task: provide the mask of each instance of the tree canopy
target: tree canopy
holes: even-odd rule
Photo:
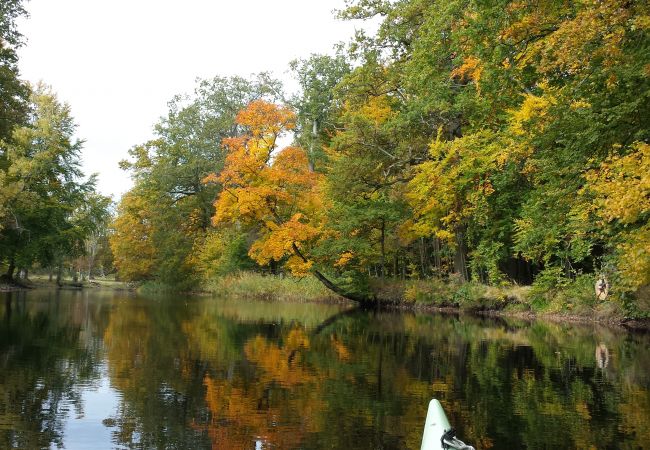
[[[380,24],[375,35],[360,32],[334,56],[314,55],[291,64],[299,89],[286,103],[275,83],[249,85],[250,96],[213,96],[228,82],[206,83],[188,103],[171,102],[170,115],[157,128],[159,139],[135,148],[131,165],[139,189],[154,193],[152,214],[150,239],[159,258],[200,277],[218,273],[210,265],[276,272],[284,270],[299,275],[316,272],[345,295],[373,299],[377,280],[415,278],[454,278],[496,285],[507,283],[536,284],[550,288],[586,277],[605,276],[616,284],[620,296],[637,293],[648,284],[649,251],[646,164],[650,129],[650,56],[649,45],[650,9],[646,2],[628,1],[535,4],[505,0],[499,2],[398,0],[386,1],[357,0],[337,13],[343,19],[375,20]],[[293,133],[293,144],[281,150],[277,140],[281,132]],[[174,240],[167,232],[193,228],[202,232]],[[176,258],[162,251],[172,242]],[[188,207],[173,220],[165,216],[182,209]],[[190,207],[186,197],[202,198]]]

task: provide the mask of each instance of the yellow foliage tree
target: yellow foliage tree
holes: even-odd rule
[[[114,257],[114,264],[117,269],[121,279],[128,281],[145,279],[149,277],[153,269],[156,251],[151,238],[152,231],[151,214],[149,207],[150,204],[145,197],[134,191],[130,191],[124,195],[118,206],[118,214],[112,225],[114,231],[110,238],[110,244]]]
[[[635,287],[650,284],[650,224],[647,220],[650,216],[650,146],[646,143],[638,142],[632,145],[631,152],[623,156],[613,156],[604,161],[598,169],[590,171],[586,176],[589,183],[587,189],[595,194],[593,209],[604,225],[619,226],[623,229],[617,235],[617,268],[621,273],[625,283]]]

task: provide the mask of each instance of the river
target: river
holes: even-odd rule
[[[217,449],[419,449],[428,400],[439,398],[460,438],[480,449],[528,449],[650,448],[650,336],[605,327],[458,316],[385,312],[349,311],[338,305],[268,303],[204,297],[174,296],[143,297],[132,293],[106,290],[66,291],[39,291],[0,293],[0,448],[112,449],[116,448]]]

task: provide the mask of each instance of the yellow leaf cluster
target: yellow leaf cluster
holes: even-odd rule
[[[350,251],[347,251],[342,253],[338,260],[333,264],[337,267],[343,267],[347,265],[353,258],[354,257],[354,253]]]
[[[640,142],[633,144],[630,153],[622,156],[613,156],[604,161],[599,168],[586,174],[587,184],[585,191],[594,193],[593,212],[605,222],[617,222],[626,226],[628,231],[623,231],[619,236],[620,242],[617,247],[619,252],[618,267],[626,282],[634,287],[650,283],[650,225],[647,221],[650,214],[650,145]]]
[[[114,263],[122,280],[137,280],[146,279],[152,271],[155,259],[156,250],[151,238],[153,230],[151,219],[150,202],[143,196],[136,192],[131,191],[124,195],[118,207],[118,214],[112,225],[114,232],[109,236],[109,241],[114,257]]]
[[[643,214],[650,212],[650,145],[638,142],[632,146],[632,152],[624,156],[612,156],[602,163],[599,169],[589,172],[586,177],[590,184],[588,188],[596,194],[595,204],[597,215],[608,221],[617,220],[625,224],[633,223]]]
[[[520,17],[501,33],[500,40],[512,43],[528,42],[524,50],[516,58],[519,67],[531,65],[540,73],[551,74],[563,73],[572,75],[589,72],[592,60],[600,62],[603,68],[615,68],[623,62],[624,54],[622,49],[630,32],[640,29],[646,29],[650,20],[644,2],[630,3],[623,0],[600,1],[596,0],[584,0],[575,14],[567,16],[564,9],[551,2],[544,2],[540,4],[519,3],[507,9]],[[530,39],[536,35],[539,39]]]
[[[414,219],[410,227],[410,231],[403,228],[399,231],[407,238],[422,236],[435,236],[453,245],[457,228],[478,210],[485,210],[487,206],[486,199],[496,191],[488,177],[504,162],[503,145],[499,137],[488,131],[446,142],[436,139],[431,145],[431,153],[434,160],[425,162],[418,166],[414,177],[408,184],[406,197],[414,212]]]
[[[388,97],[385,94],[380,96],[371,96],[358,110],[359,115],[372,122],[375,127],[379,127],[393,116],[395,115],[390,105]]]
[[[300,247],[300,243],[308,241],[315,238],[319,233],[318,229],[308,224],[300,222],[300,217],[297,215],[290,220],[281,224],[274,223],[269,226],[263,236],[253,243],[249,253],[252,258],[262,265],[267,265],[271,260],[280,261],[285,257],[294,255],[293,245]],[[305,263],[299,265],[298,260],[292,259],[290,269],[297,275],[303,275],[312,265]]]
[[[295,116],[292,111],[288,108],[280,106],[261,100],[257,100],[250,103],[248,107],[239,112],[236,119],[237,123],[249,128],[253,137],[258,138],[268,135],[279,135],[281,132],[295,128]]]
[[[530,126],[534,126],[536,131],[541,132],[545,129],[545,120],[548,116],[549,109],[556,103],[556,99],[550,91],[546,90],[544,95],[539,96],[532,94],[527,94],[519,109],[511,111],[511,117],[510,128],[513,134],[518,135],[522,135],[527,134]]]
[[[618,267],[626,281],[632,285],[638,287],[650,284],[650,223],[625,235],[625,241],[618,245],[618,249],[620,252]]]

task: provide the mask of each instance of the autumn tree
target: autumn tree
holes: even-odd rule
[[[224,169],[220,174],[207,177],[205,181],[209,183],[220,182],[223,189],[215,203],[216,213],[213,219],[214,225],[243,226],[254,227],[258,234],[249,251],[249,255],[262,266],[273,262],[283,262],[294,275],[301,276],[311,273],[334,292],[352,299],[365,302],[366,298],[346,291],[334,283],[317,268],[316,261],[310,257],[310,251],[323,233],[322,213],[323,209],[321,189],[322,175],[310,169],[306,151],[293,145],[277,151],[278,137],[295,126],[295,116],[290,109],[259,100],[250,104],[237,115],[237,123],[247,130],[247,134],[223,141],[229,150]]]
[[[128,281],[148,279],[152,276],[156,257],[156,250],[152,238],[153,232],[152,228],[150,199],[136,190],[132,190],[124,195],[118,204],[116,217],[111,226],[113,231],[110,237],[110,243],[115,262],[120,278]]]

